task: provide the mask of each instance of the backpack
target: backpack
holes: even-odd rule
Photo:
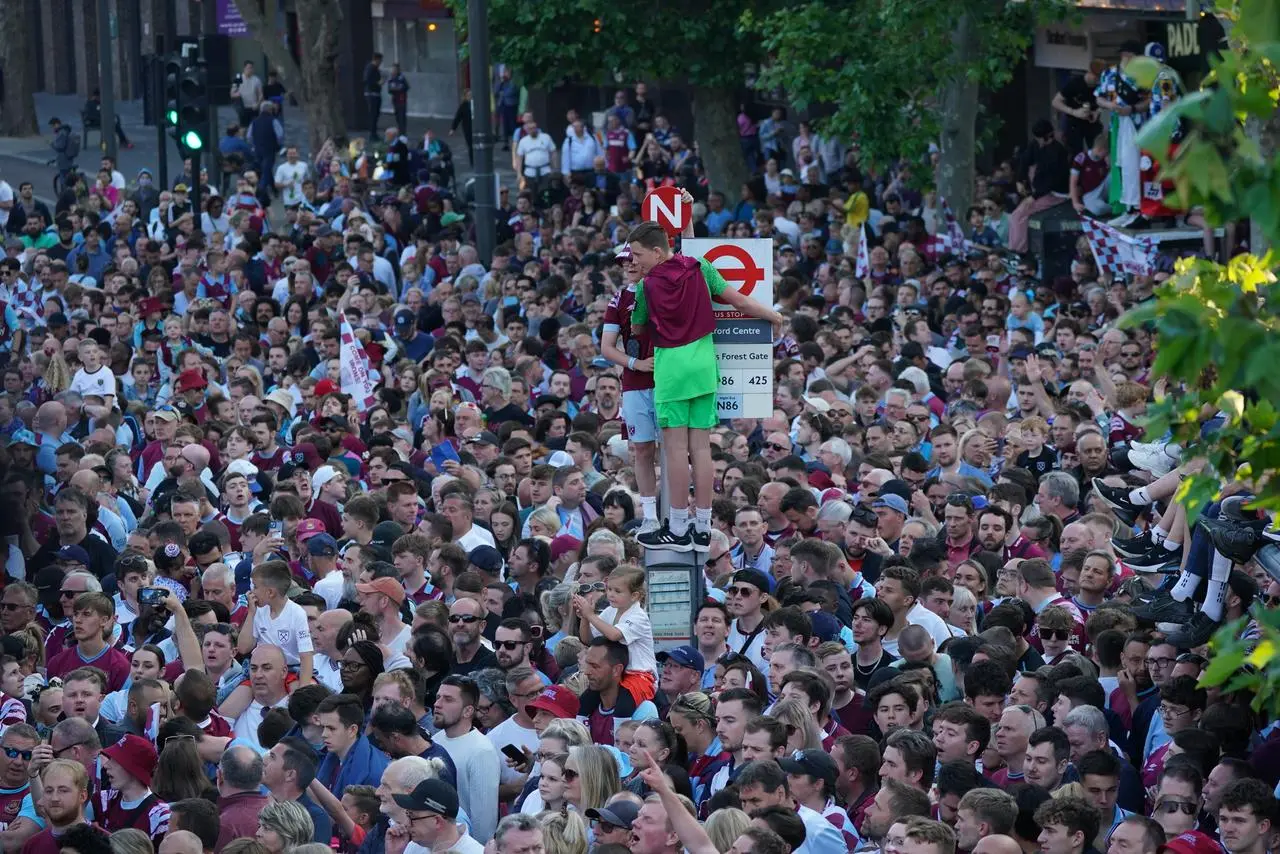
[[[80,152],[81,142],[80,136],[73,132],[68,132],[67,144],[65,151],[65,156],[70,160],[74,161]]]

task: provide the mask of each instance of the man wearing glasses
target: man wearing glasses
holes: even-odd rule
[[[394,802],[405,810],[406,826],[391,829],[393,835],[406,833],[413,842],[430,850],[456,852],[460,854],[484,854],[484,846],[466,832],[466,827],[458,822],[459,798],[457,790],[442,779],[432,778],[419,783],[409,795],[393,795]]]
[[[8,826],[12,817],[17,817],[19,805],[30,792],[29,773],[34,751],[41,741],[35,728],[27,724],[16,724],[7,728],[0,740],[0,831],[4,831]]]
[[[726,605],[730,614],[735,618],[731,624],[727,641],[731,651],[747,657],[763,673],[767,668],[767,663],[763,654],[764,636],[764,618],[761,609],[763,599],[770,589],[769,578],[763,573],[750,569],[743,569],[734,573],[727,594]]]

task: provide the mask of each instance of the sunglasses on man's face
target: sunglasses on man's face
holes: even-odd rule
[[[606,583],[598,581],[597,582],[585,583],[579,584],[576,589],[577,595],[584,596],[594,592],[604,592],[606,589]]]
[[[1071,635],[1071,631],[1066,629],[1062,630],[1048,629],[1041,629],[1040,635],[1042,639],[1051,640],[1065,641],[1069,639]]]
[[[1165,800],[1156,805],[1156,811],[1171,815],[1181,812],[1183,814],[1188,816],[1195,815],[1199,810],[1199,805],[1191,802],[1181,801]]]
[[[776,443],[770,442],[765,444],[764,448],[765,447],[771,450],[778,451],[785,451],[790,449],[783,445]]]
[[[11,747],[4,747],[3,750],[6,756],[10,759],[15,759],[20,757],[25,761],[30,761],[33,755],[33,750],[21,750]]]
[[[495,641],[495,646],[504,650],[513,651],[527,643],[522,641],[515,641],[509,640],[507,641]]]
[[[469,625],[478,621],[479,617],[472,615],[450,615],[449,622],[452,624],[464,623]]]

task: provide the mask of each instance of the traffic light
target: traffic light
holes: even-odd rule
[[[164,125],[174,140],[178,139],[178,125],[181,109],[181,91],[180,84],[184,68],[182,56],[175,54],[171,54],[164,60]]]
[[[179,86],[180,100],[177,126],[178,140],[181,146],[189,152],[204,150],[207,140],[209,100],[206,70],[203,61],[195,60],[182,73]]]

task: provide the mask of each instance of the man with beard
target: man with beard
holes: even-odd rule
[[[433,723],[439,729],[434,739],[452,757],[459,779],[467,782],[463,789],[460,807],[470,816],[473,835],[478,839],[491,839],[497,823],[501,760],[499,753],[488,738],[475,729],[474,722],[479,695],[475,682],[467,677],[451,675],[440,684],[433,709]]]
[[[486,848],[469,834],[467,825],[459,821],[460,802],[458,790],[446,781],[438,779],[428,779],[418,784],[410,795],[394,795],[395,803],[405,810],[407,833],[410,840],[427,850],[456,852],[460,854],[481,854]],[[397,832],[402,828],[394,828],[393,833]]]
[[[637,704],[631,692],[622,689],[620,682],[628,662],[628,648],[623,644],[597,636],[582,654],[582,671],[587,681],[587,689],[580,697],[580,717],[584,718],[595,744],[614,745],[617,727],[625,721],[653,719],[658,717],[656,705],[648,699]]]
[[[532,716],[528,714],[529,704],[540,696],[544,688],[544,681],[526,662],[506,671],[505,684],[510,701],[515,708],[514,714],[493,728],[486,734],[495,749],[500,751],[508,745],[513,745],[530,756],[538,750],[539,740]],[[501,772],[500,799],[504,802],[518,797],[528,777],[520,773],[503,762]]]
[[[290,736],[282,739],[263,756],[262,763],[261,782],[275,802],[296,801],[310,813],[315,831],[314,842],[332,838],[332,820],[324,809],[313,801],[306,790],[315,777],[317,766],[315,754],[301,738]],[[383,779],[387,776],[384,770]]]
[[[1023,761],[1023,770],[1025,782],[1041,787],[1050,792],[1054,791],[1063,784],[1063,778],[1070,760],[1070,742],[1064,731],[1057,726],[1040,728],[1034,731],[1029,738]]]
[[[41,804],[44,817],[49,825],[26,842],[22,850],[28,854],[56,854],[61,850],[59,839],[75,826],[86,824],[85,808],[89,798],[89,779],[86,770],[80,763],[63,759],[53,760],[41,774],[43,793]]]
[[[1009,531],[1012,527],[1011,517],[1004,509],[990,504],[979,513],[976,536],[981,548],[1005,559],[1009,556],[1007,544]]]
[[[464,597],[456,600],[450,607],[449,623],[455,654],[454,664],[450,670],[453,675],[466,676],[478,670],[497,666],[497,659],[495,653],[481,644],[481,634],[485,624],[485,609],[483,604],[470,597]]]
[[[883,779],[879,790],[867,809],[860,831],[864,839],[882,843],[886,840],[890,827],[896,822],[905,821],[908,817],[917,816],[927,818],[931,816],[932,810],[927,794],[918,788],[894,779]]]

